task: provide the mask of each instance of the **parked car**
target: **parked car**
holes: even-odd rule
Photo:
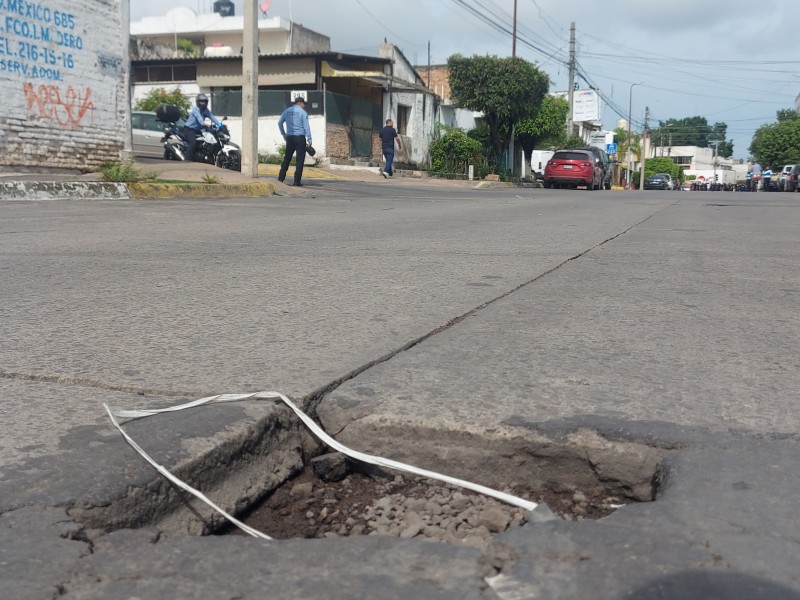
[[[163,142],[165,123],[158,120],[155,112],[145,111],[134,111],[131,115],[132,137],[133,152],[135,156],[155,158],[165,158],[165,151]],[[182,129],[184,123],[182,119],[176,124]]]
[[[783,191],[795,192],[800,191],[800,185],[798,180],[800,176],[800,164],[795,164],[787,177],[783,187]]]
[[[644,188],[646,190],[673,190],[673,183],[671,175],[664,173],[658,173],[649,176],[645,179]]]
[[[612,181],[613,173],[612,164],[609,160],[608,154],[602,149],[597,147],[592,146],[590,149],[594,155],[596,161],[599,161],[603,169],[603,175],[601,189],[610,190],[612,186]]]
[[[558,150],[545,166],[543,184],[545,188],[567,186],[571,187],[586,186],[587,190],[592,190],[602,187],[604,174],[601,162],[595,159],[594,153],[587,149],[577,149],[573,150]]]
[[[777,187],[778,191],[786,191],[786,183],[790,174],[795,166],[793,163],[788,165],[784,165],[777,179]]]

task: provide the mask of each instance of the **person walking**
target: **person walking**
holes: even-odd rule
[[[384,168],[380,171],[385,179],[393,175],[392,167],[394,158],[394,149],[396,141],[398,149],[402,149],[402,147],[399,136],[393,125],[392,119],[386,119],[386,125],[379,131],[379,136],[381,140],[382,152],[386,162]]]
[[[767,165],[766,169],[764,170],[762,175],[763,187],[763,191],[767,192],[771,192],[770,185],[772,174],[770,165]]]
[[[279,130],[286,143],[284,155],[277,181],[284,182],[292,157],[296,154],[296,162],[293,186],[302,187],[302,177],[307,145],[312,146],[312,139],[307,112],[305,110],[305,98],[299,96],[294,99],[294,104],[284,110],[281,115],[278,122]]]
[[[754,162],[751,168],[752,187],[751,191],[756,192],[758,191],[759,183],[762,173],[762,167],[758,162]]]

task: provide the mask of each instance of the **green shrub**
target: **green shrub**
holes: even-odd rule
[[[196,47],[194,43],[190,40],[183,38],[179,38],[177,41],[177,49],[191,56],[194,56],[196,52]]]
[[[191,103],[178,87],[169,92],[162,88],[154,89],[149,92],[146,97],[138,101],[135,106],[135,110],[148,111],[155,111],[160,104],[170,104],[176,106],[180,111],[183,118],[187,119],[191,105]]]
[[[431,169],[436,172],[445,173],[466,173],[469,165],[474,165],[476,168],[484,163],[483,156],[483,149],[481,142],[469,136],[459,128],[443,127],[443,133],[431,143],[430,149],[431,159]]]

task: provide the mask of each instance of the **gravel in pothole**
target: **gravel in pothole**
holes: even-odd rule
[[[242,519],[249,525],[276,539],[337,537],[361,535],[384,535],[419,539],[485,548],[493,535],[528,522],[528,512],[489,497],[436,481],[405,475],[396,475],[392,478],[370,476],[356,472],[345,473],[339,481],[323,481],[309,466],[298,476],[273,492],[263,503]],[[609,514],[624,501],[611,495],[601,487],[592,490],[534,491],[515,486],[502,491],[547,505],[536,508],[546,520],[551,511],[566,520],[603,517]],[[228,533],[241,534],[239,529],[230,529]]]

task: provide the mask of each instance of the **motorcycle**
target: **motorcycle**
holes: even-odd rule
[[[218,167],[241,172],[241,150],[239,146],[231,141],[231,137],[227,127],[222,122],[218,127],[207,118],[204,123],[202,129],[196,139],[194,161],[213,164]],[[181,115],[176,107],[163,104],[157,109],[157,118],[165,124],[163,137],[161,141],[164,146],[164,158],[168,160],[186,160],[187,144],[183,131],[176,124]]]

